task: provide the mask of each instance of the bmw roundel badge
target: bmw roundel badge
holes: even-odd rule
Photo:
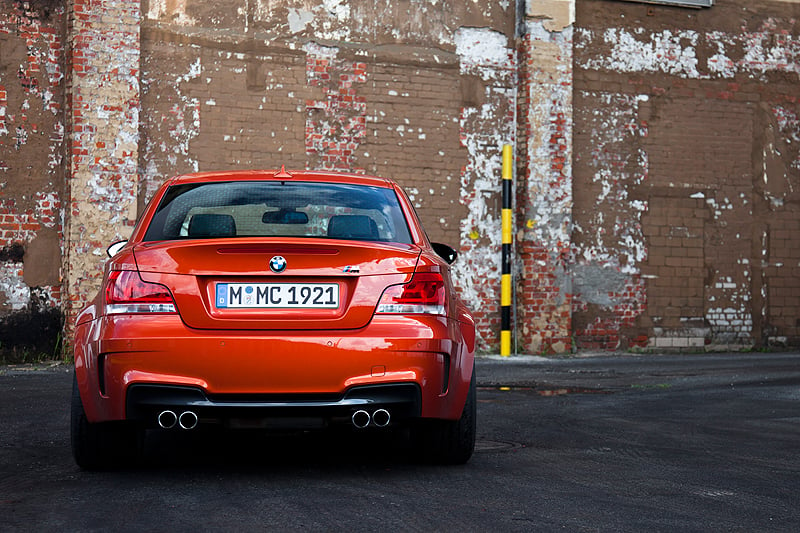
[[[269,265],[271,270],[276,273],[280,273],[284,271],[287,266],[287,262],[285,258],[281,256],[275,256],[270,259]]]

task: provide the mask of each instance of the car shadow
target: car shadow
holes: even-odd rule
[[[148,430],[145,440],[144,448],[136,469],[177,469],[210,468],[231,470],[246,469],[249,473],[256,469],[267,471],[313,467],[335,469],[355,466],[381,468],[422,463],[410,445],[408,436],[401,431],[339,431],[271,432],[255,430],[241,430],[200,429],[192,431]]]

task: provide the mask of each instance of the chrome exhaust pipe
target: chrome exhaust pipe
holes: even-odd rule
[[[184,411],[180,416],[178,420],[180,427],[185,430],[189,430],[193,429],[197,426],[198,422],[198,416],[194,412],[190,411]]]
[[[382,428],[387,426],[389,424],[391,417],[390,413],[385,409],[379,409],[372,413],[372,420],[375,425]]]
[[[371,418],[368,412],[363,410],[359,410],[354,412],[351,418],[353,425],[357,428],[362,429],[368,426],[371,420]]]
[[[174,427],[178,421],[177,415],[173,412],[169,410],[164,410],[159,414],[157,418],[158,424],[161,428],[166,429],[170,429]]]

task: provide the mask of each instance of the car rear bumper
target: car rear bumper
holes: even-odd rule
[[[357,428],[382,427],[419,417],[421,412],[421,391],[416,383],[356,386],[341,395],[209,395],[199,388],[165,385],[136,384],[129,387],[127,394],[127,418],[149,427],[194,429],[195,425],[218,424],[233,428],[298,429],[311,429],[339,425],[350,425]]]
[[[367,327],[351,331],[284,332],[195,330],[185,326],[177,315],[103,317],[78,325],[75,334],[75,364],[79,387],[87,416],[91,422],[131,419],[152,423],[155,411],[196,407],[198,418],[221,421],[243,419],[301,418],[306,417],[322,419],[325,423],[349,417],[363,405],[388,403],[366,393],[388,391],[405,384],[415,387],[417,399],[399,402],[405,406],[396,411],[397,420],[409,417],[456,419],[461,415],[472,371],[473,355],[461,340],[460,323],[440,317],[377,316]],[[157,390],[175,392],[163,402],[154,401]]]

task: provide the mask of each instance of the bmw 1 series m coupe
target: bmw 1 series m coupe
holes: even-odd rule
[[[240,171],[191,174],[175,177],[163,184],[146,207],[129,240],[111,246],[101,289],[76,320],[73,340],[75,375],[72,399],[71,444],[77,465],[89,469],[118,465],[137,456],[148,430],[189,431],[205,426],[301,430],[346,427],[355,432],[402,430],[419,453],[439,463],[464,463],[472,456],[475,440],[475,323],[453,286],[449,266],[457,257],[453,248],[429,241],[406,194],[395,181],[363,175],[283,170],[277,171]]]

